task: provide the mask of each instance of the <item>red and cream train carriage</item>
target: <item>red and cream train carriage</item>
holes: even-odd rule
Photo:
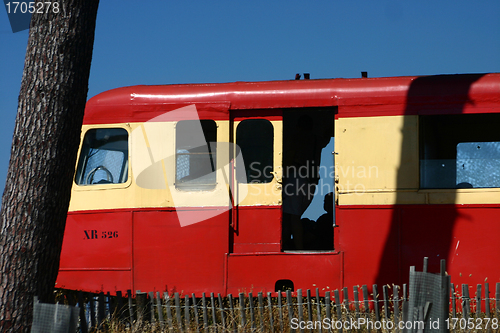
[[[101,93],[87,103],[78,162],[68,216],[57,285],[64,288],[97,291],[125,290],[234,293],[242,291],[274,291],[281,288],[330,290],[348,286],[378,283],[405,283],[410,265],[420,265],[424,256],[430,258],[430,270],[437,269],[440,259],[447,259],[447,271],[455,283],[499,282],[500,188],[500,74],[473,75],[307,80],[125,87]],[[332,189],[335,213],[329,225],[335,225],[332,245],[307,246],[306,242],[319,244],[315,234],[308,234],[306,225],[289,226],[283,204],[297,193],[286,193],[284,175],[296,156],[309,156],[306,184],[315,183],[310,171],[320,169],[319,154],[334,137],[334,150],[328,152],[334,166],[317,188],[320,196]]]

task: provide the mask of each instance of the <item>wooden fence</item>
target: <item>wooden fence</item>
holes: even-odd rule
[[[311,296],[311,290],[290,292],[246,294],[241,293],[235,297],[229,294],[226,298],[212,293],[198,298],[193,294],[187,295],[152,292],[146,293],[137,291],[134,298],[130,290],[124,295],[119,291],[115,297],[104,293],[95,294],[80,292],[61,291],[59,299],[64,298],[66,302],[80,305],[80,327],[82,332],[87,332],[97,327],[105,331],[113,322],[128,328],[140,325],[148,325],[162,331],[189,332],[295,332],[313,331],[317,332],[344,331],[398,331],[405,319],[405,309],[408,303],[407,285],[402,287],[385,285],[380,289],[377,285],[373,285],[371,294],[365,284],[362,287],[353,287],[351,293],[347,288],[331,291],[323,291],[315,290],[315,297]],[[450,303],[450,325],[466,330],[472,319],[476,327],[479,319],[485,329],[496,331],[499,325],[498,318],[500,311],[500,283],[496,283],[496,291],[494,297],[490,298],[489,283],[474,287],[463,284],[460,288],[451,284]],[[490,318],[487,328],[482,318]],[[363,324],[352,327],[352,322]]]

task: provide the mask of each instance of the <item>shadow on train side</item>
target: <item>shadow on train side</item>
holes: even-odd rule
[[[399,167],[397,174],[397,193],[392,208],[392,216],[379,266],[376,283],[380,285],[390,282],[398,284],[408,282],[410,266],[420,267],[423,257],[429,257],[429,272],[439,272],[440,259],[447,259],[447,263],[452,263],[460,244],[454,229],[457,223],[473,224],[480,222],[476,215],[471,215],[470,210],[462,209],[456,205],[457,189],[471,187],[468,183],[457,184],[456,149],[458,143],[471,141],[493,140],[479,123],[487,122],[492,114],[464,115],[464,109],[473,106],[469,93],[472,85],[483,77],[483,75],[472,75],[461,75],[458,81],[456,75],[441,75],[415,78],[408,91],[404,116],[414,116],[414,122],[405,121],[402,130],[403,136]],[[419,172],[413,175],[416,188],[408,189],[408,173],[403,170],[402,165],[415,158],[416,152],[408,147],[418,150]],[[407,195],[408,190],[426,195],[426,202],[409,202]],[[399,276],[393,276],[397,271]]]

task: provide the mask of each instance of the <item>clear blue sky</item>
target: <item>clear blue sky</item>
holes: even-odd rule
[[[297,0],[277,1],[245,0],[131,1],[102,0],[98,12],[88,98],[108,89],[129,85],[277,80],[294,78],[295,73],[311,72],[311,78],[360,77],[360,71],[368,71],[369,77],[463,73],[500,72],[500,0],[466,0],[367,0],[363,1],[347,0]],[[27,31],[12,34],[4,6],[0,10],[0,156],[0,186],[3,191],[8,163],[28,35]]]

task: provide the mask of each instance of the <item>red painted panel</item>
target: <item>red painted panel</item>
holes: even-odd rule
[[[429,257],[429,271],[438,273],[441,259],[446,259],[448,273],[452,278],[452,282],[457,284],[466,283],[470,285],[484,283],[485,279],[491,283],[500,282],[500,268],[497,264],[500,245],[498,238],[500,227],[498,220],[500,209],[497,205],[399,205],[395,206],[355,206],[343,207],[337,210],[337,219],[339,227],[335,229],[335,238],[339,245],[336,249],[344,252],[345,286],[364,284],[397,284],[408,283],[409,267],[414,266],[421,271],[424,257]]]
[[[281,248],[281,206],[242,206],[237,208],[236,217],[238,220],[237,228],[233,233],[233,253],[262,252],[279,252]]]
[[[319,287],[320,295],[324,295],[325,291],[330,291],[341,287],[341,278],[342,270],[341,265],[342,257],[341,253],[273,253],[268,254],[244,255],[233,254],[229,255],[228,262],[228,293],[236,294],[240,292],[275,292],[275,285],[278,280],[291,280],[294,284],[294,290],[301,289],[305,290],[310,288],[315,294],[315,289]]]
[[[203,292],[224,293],[225,258],[228,251],[229,227],[229,211],[224,211],[211,219],[187,226],[181,227],[175,211],[147,211],[147,212],[134,212],[134,288],[138,290],[151,291],[187,292],[199,295]],[[185,214],[199,214],[199,210],[185,211]]]
[[[382,273],[382,280],[387,279],[398,279],[398,245],[397,238],[389,237],[391,229],[391,221],[393,214],[393,210],[391,206],[382,206],[374,209],[358,208],[345,208],[337,209],[336,215],[336,220],[338,227],[334,229],[335,249],[344,252],[344,286],[350,286],[367,284],[369,286],[376,282],[378,274]],[[379,268],[381,264],[381,260],[388,263],[389,270],[379,272]]]
[[[130,283],[132,264],[132,212],[120,211],[122,212],[76,213],[69,213],[67,220],[60,261],[60,267],[61,273],[58,279],[58,284],[73,289],[79,289],[94,290],[102,285],[108,286],[113,290],[125,290],[130,288]],[[91,279],[86,279],[92,272],[112,270],[109,274],[101,272]],[[85,270],[85,272],[66,272],[70,270]],[[127,272],[113,272],[117,270],[123,270]],[[96,277],[101,276],[102,280]]]
[[[135,293],[132,283],[132,274],[131,270],[125,271],[89,270],[80,270],[72,271],[60,270],[57,280],[56,287],[58,288],[78,290],[83,290],[91,292],[108,291],[113,295],[118,291],[122,291],[123,295],[128,290],[133,290]]]

